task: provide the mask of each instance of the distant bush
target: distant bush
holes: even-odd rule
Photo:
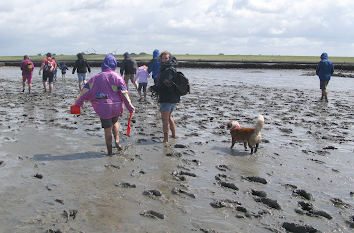
[[[218,55],[225,55],[223,53],[219,53]]]
[[[139,55],[146,55],[148,54],[144,52],[140,52],[142,53],[139,53]]]

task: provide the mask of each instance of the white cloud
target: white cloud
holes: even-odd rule
[[[77,0],[73,1],[65,0],[54,2],[45,1],[3,0],[0,4],[0,29],[2,33],[0,40],[0,55],[18,55],[43,53],[50,51],[59,54],[74,54],[80,51],[95,51],[100,54],[114,51],[121,53],[126,51],[135,52],[150,52],[156,48],[169,50],[174,53],[192,53],[207,54],[211,53],[238,54],[272,54],[295,55],[317,55],[323,51],[327,51],[330,55],[351,56],[354,18],[354,2],[349,0],[328,1],[300,0],[295,1],[289,0],[154,0]]]

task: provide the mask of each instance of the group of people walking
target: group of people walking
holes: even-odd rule
[[[153,50],[153,57],[147,66],[142,66],[137,69],[137,62],[126,53],[120,67],[120,73],[115,72],[118,65],[116,58],[111,54],[107,54],[101,66],[101,72],[92,77],[87,83],[86,80],[86,73],[92,71],[87,61],[83,58],[83,54],[77,54],[77,59],[73,68],[72,75],[77,70],[80,93],[75,103],[76,106],[82,107],[85,101],[90,101],[97,115],[99,116],[104,132],[108,155],[112,155],[112,133],[114,137],[116,148],[120,151],[122,148],[119,142],[119,130],[118,117],[123,114],[124,105],[132,115],[135,109],[129,96],[128,87],[130,81],[138,91],[141,100],[142,98],[141,89],[144,93],[144,100],[146,100],[146,91],[149,90],[158,94],[158,101],[160,105],[160,110],[162,123],[164,143],[169,143],[169,132],[171,131],[172,138],[177,138],[176,133],[176,125],[172,113],[180,101],[180,96],[172,80],[176,75],[177,60],[170,52],[166,51],[159,54],[159,50]],[[319,77],[320,81],[320,88],[322,92],[321,100],[329,101],[326,88],[331,77],[334,71],[334,65],[328,58],[327,53],[323,53],[320,61],[317,66],[316,73]],[[50,94],[53,89],[53,85],[54,71],[57,67],[55,60],[51,58],[51,54],[49,52],[40,66],[39,75],[43,69],[43,82],[45,92],[48,81]],[[29,86],[29,92],[31,91],[32,75],[34,67],[33,63],[26,54],[21,64],[23,80],[23,93],[25,89],[25,81]],[[147,89],[148,79],[151,73],[154,84]],[[64,77],[67,69],[66,65],[62,63],[61,68]]]
[[[113,154],[112,148],[113,136],[116,149],[121,150],[122,148],[119,142],[119,130],[118,117],[123,114],[124,104],[132,116],[135,110],[129,95],[128,89],[129,79],[138,90],[141,97],[140,87],[144,89],[144,97],[146,98],[147,75],[149,75],[149,69],[145,66],[140,67],[136,75],[136,62],[125,53],[119,75],[115,70],[117,67],[117,60],[112,54],[107,54],[103,62],[101,68],[101,72],[94,76],[86,83],[81,91],[79,96],[75,102],[76,106],[82,107],[85,101],[90,101],[97,115],[99,116],[104,132],[108,156]],[[149,68],[153,66],[158,70],[154,77],[155,84],[148,89],[158,93],[164,137],[163,143],[169,143],[169,131],[171,131],[173,138],[176,138],[176,126],[173,118],[172,113],[180,99],[176,89],[172,84],[172,80],[177,72],[176,70],[177,60],[167,51],[160,54],[159,59],[152,59],[149,64]],[[142,81],[136,87],[136,78]]]
[[[49,93],[52,93],[54,86],[54,82],[57,78],[57,72],[59,68],[61,70],[62,78],[64,79],[66,78],[66,74],[69,69],[65,62],[58,63],[51,53],[47,53],[45,58],[42,61],[39,71],[39,76],[43,71],[42,77],[44,92],[48,91],[47,90],[47,85],[49,85]],[[20,67],[22,71],[23,84],[23,88],[22,92],[25,92],[26,81],[28,85],[28,90],[31,94],[32,80],[34,65],[30,59],[28,55],[25,55],[23,60],[21,63]],[[83,54],[80,53],[76,55],[78,58],[75,63],[73,69],[72,73],[73,75],[77,69],[78,77],[79,89],[82,90],[82,84],[86,82],[86,73],[91,71],[90,67],[87,61],[83,58]]]
[[[81,53],[77,54],[77,58],[72,71],[73,75],[77,70],[80,93],[75,103],[76,106],[82,107],[85,101],[91,102],[93,108],[100,119],[104,132],[108,155],[113,155],[112,147],[113,137],[116,149],[121,150],[122,148],[119,142],[119,130],[118,117],[123,114],[124,106],[132,114],[136,111],[129,96],[128,87],[130,81],[137,90],[142,101],[142,90],[146,101],[146,94],[147,90],[157,93],[159,102],[164,136],[163,143],[169,143],[169,131],[171,131],[172,138],[176,138],[176,126],[173,118],[172,113],[176,106],[180,101],[180,97],[175,88],[172,84],[172,80],[177,72],[176,70],[177,62],[176,58],[166,51],[160,54],[158,50],[154,50],[153,57],[147,66],[144,65],[137,68],[137,62],[126,53],[124,55],[124,59],[121,64],[119,74],[115,71],[118,65],[116,58],[111,54],[107,54],[101,66],[101,72],[86,81],[86,73],[91,71],[90,66]],[[46,92],[47,83],[49,83],[49,93],[53,91],[54,71],[58,66],[55,60],[49,52],[46,57],[42,62],[39,72],[44,71],[42,76],[44,89]],[[31,90],[32,76],[34,65],[26,54],[21,65],[23,77],[23,90],[24,92],[26,80],[29,86],[29,93]],[[154,85],[147,89],[148,79],[151,73]],[[64,75],[68,69],[64,63],[61,63],[61,69]]]

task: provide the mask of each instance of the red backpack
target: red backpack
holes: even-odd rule
[[[44,70],[48,72],[53,72],[55,67],[55,64],[53,60],[51,59],[53,58],[48,57],[44,66]]]

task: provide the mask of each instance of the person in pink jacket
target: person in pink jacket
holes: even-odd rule
[[[90,101],[95,111],[100,118],[102,126],[104,129],[105,138],[108,154],[108,155],[112,155],[112,132],[115,139],[115,144],[118,150],[122,149],[119,143],[119,128],[118,117],[122,115],[125,106],[132,114],[135,109],[131,102],[126,85],[122,76],[115,72],[117,66],[117,62],[114,56],[110,54],[107,54],[101,66],[102,72],[101,72],[94,76],[85,84],[76,101],[75,105],[82,107],[85,101]]]
[[[32,61],[30,60],[28,55],[24,55],[24,59],[21,63],[20,67],[22,71],[23,88],[22,92],[26,91],[25,90],[25,85],[27,80],[29,93],[31,92],[32,82],[32,78],[34,67],[34,65]]]

